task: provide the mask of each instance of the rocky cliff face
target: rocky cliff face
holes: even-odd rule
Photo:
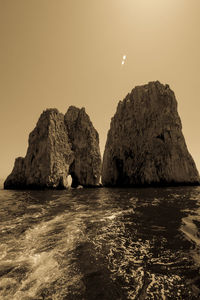
[[[194,162],[188,151],[182,132],[181,120],[177,112],[177,103],[173,92],[168,85],[163,85],[158,82],[151,82],[146,85],[136,87],[128,94],[124,100],[119,102],[116,113],[112,119],[108,135],[103,159],[102,184],[109,186],[126,186],[149,185],[199,184],[199,175]]]
[[[35,128],[29,135],[29,146],[25,158],[18,158],[16,159],[14,168],[12,172],[5,181],[4,186],[6,188],[41,187],[39,188],[47,187],[52,188],[67,187],[67,178],[70,164],[74,161],[74,156],[70,146],[69,141],[64,122],[64,114],[59,113],[57,109],[50,109],[43,112],[39,119]]]
[[[99,145],[99,136],[92,124],[89,117],[86,113],[84,108],[79,109],[71,105],[65,115],[65,122],[70,142],[72,146],[72,150],[75,158],[73,162],[70,167],[70,173],[73,179],[72,186],[82,185],[85,186],[94,186],[98,184],[100,179],[101,165],[101,159]]]
[[[59,113],[57,109],[48,109],[42,113],[35,128],[29,135],[29,145],[25,158],[17,158],[12,172],[5,181],[4,186],[5,189],[14,188],[64,188],[68,187],[67,176],[72,175],[72,184],[75,186],[79,184],[84,186],[89,185],[93,186],[99,183],[101,164],[99,148],[98,134],[95,136],[90,136],[82,131],[82,139],[84,142],[85,147],[83,152],[86,151],[88,160],[87,163],[83,154],[84,161],[80,164],[85,173],[81,172],[77,173],[74,167],[81,159],[73,149],[77,148],[77,145],[73,145],[72,133],[68,129],[73,128],[73,124],[74,120],[66,116],[67,124],[66,124],[64,114]],[[79,120],[79,126],[76,133],[75,131],[74,139],[76,140],[76,136],[79,127],[85,128],[87,127],[94,131],[95,130],[86,113],[84,112],[86,118],[88,118],[88,124],[81,124],[81,120]],[[94,150],[94,146],[98,157],[98,163],[91,156]],[[70,110],[72,115],[78,111],[83,111],[71,106]],[[94,141],[86,140],[90,138],[88,137],[96,139]],[[96,175],[95,180],[91,174]]]

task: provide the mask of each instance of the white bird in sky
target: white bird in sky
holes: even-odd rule
[[[126,59],[126,55],[123,55],[123,59],[121,64],[124,65]]]

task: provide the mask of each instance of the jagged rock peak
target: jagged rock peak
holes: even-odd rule
[[[46,109],[41,115],[34,129],[29,136],[29,144],[25,158],[17,158],[13,170],[4,183],[4,188],[8,189],[27,188],[68,188],[68,175],[72,175],[72,184],[75,186],[79,184],[82,185],[97,185],[98,183],[101,166],[101,162],[97,165],[95,160],[88,155],[88,161],[81,163],[82,168],[88,172],[86,181],[82,173],[76,174],[74,167],[80,160],[80,156],[76,158],[76,151],[72,150],[78,147],[78,145],[74,146],[73,141],[70,137],[67,127],[71,127],[72,130],[74,125],[70,124],[70,119],[66,124],[64,115],[56,109]],[[99,149],[98,139],[88,145],[86,140],[85,143],[89,147],[94,143],[97,150]],[[95,180],[91,179],[91,173],[97,176]],[[87,137],[86,135],[81,137],[83,141]],[[88,148],[88,153],[91,154],[92,150]],[[91,127],[91,122],[87,125]],[[74,108],[75,111],[80,109]],[[77,141],[76,135],[74,138]]]
[[[101,158],[99,146],[99,136],[84,108],[80,109],[74,106],[70,106],[65,116],[65,122],[67,129],[70,142],[76,158],[70,168],[70,171],[74,180],[74,185],[94,186],[99,184],[101,169]]]
[[[174,93],[168,85],[164,85],[157,81],[140,86],[135,87],[125,98],[124,100],[119,102],[116,113],[112,119],[104,152],[102,174],[102,184],[109,186],[126,186],[149,185],[163,185],[186,184],[200,184],[199,175],[194,162],[188,151],[182,132],[182,127],[180,118],[177,111],[177,103]]]
[[[29,136],[29,143],[27,153],[24,159],[20,158],[16,159],[15,166],[12,172],[5,181],[4,186],[6,189],[13,188],[63,188],[67,187],[67,178],[70,164],[74,161],[74,156],[70,146],[64,120],[64,115],[60,113],[57,109],[46,109],[41,115],[34,129]]]

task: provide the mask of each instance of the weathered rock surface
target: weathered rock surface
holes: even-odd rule
[[[124,100],[119,102],[116,113],[112,119],[108,135],[103,159],[102,178],[102,183],[107,186],[167,185],[182,184],[199,184],[200,180],[199,175],[194,162],[188,151],[182,132],[182,127],[180,118],[177,111],[177,102],[173,91],[167,85],[163,85],[157,81],[135,88],[128,94]]]
[[[67,178],[70,164],[73,162],[74,156],[70,146],[64,122],[64,114],[59,113],[57,109],[50,109],[43,112],[39,119],[35,128],[29,135],[29,146],[25,158],[18,158],[16,159],[14,168],[12,172],[5,181],[4,186],[6,188],[40,187],[47,187],[51,188],[58,187],[67,187]]]
[[[4,184],[4,189],[29,188],[67,188],[68,184],[67,179],[68,175],[72,175],[72,186],[82,185],[84,186],[89,185],[94,186],[99,183],[101,164],[98,135],[93,136],[82,130],[82,135],[81,146],[84,140],[84,151],[88,152],[83,157],[84,161],[81,163],[82,171],[78,173],[74,170],[74,166],[80,163],[81,157],[77,156],[78,163],[76,163],[76,151],[72,151],[79,146],[73,144],[72,133],[66,128],[73,129],[73,125],[74,119],[70,119],[69,114],[66,114],[67,126],[65,122],[65,116],[56,109],[48,109],[42,113],[35,128],[29,135],[29,145],[25,158],[17,158],[12,172],[7,178]],[[85,120],[84,124],[81,124],[82,119],[79,119],[77,133],[78,135],[78,128],[81,127],[96,132],[88,116],[84,110]],[[72,115],[78,111],[83,111],[71,106],[70,110]],[[98,158],[98,162],[90,156],[94,151]],[[88,137],[96,139],[93,141],[87,140]],[[88,124],[86,124],[86,120],[88,117]],[[76,141],[76,136],[73,137]],[[85,160],[87,155],[87,162]]]
[[[73,179],[72,186],[76,186],[80,185],[87,186],[94,186],[99,184],[101,169],[101,158],[99,146],[99,136],[92,124],[89,117],[86,113],[84,108],[79,109],[71,105],[65,115],[65,122],[70,142],[72,146],[72,150],[75,158],[73,162],[70,167],[70,173]]]

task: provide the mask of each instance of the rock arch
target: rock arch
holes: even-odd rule
[[[68,175],[72,175],[72,186],[80,185],[85,186],[97,186],[99,183],[101,168],[101,159],[99,145],[99,136],[92,124],[89,117],[86,113],[84,108],[80,109],[70,105],[66,115],[61,114],[57,109],[48,109],[42,113],[38,121],[34,130],[30,133],[28,149],[25,158],[17,158],[12,172],[7,178],[4,184],[4,189],[43,188],[67,188],[69,184],[67,179]]]

